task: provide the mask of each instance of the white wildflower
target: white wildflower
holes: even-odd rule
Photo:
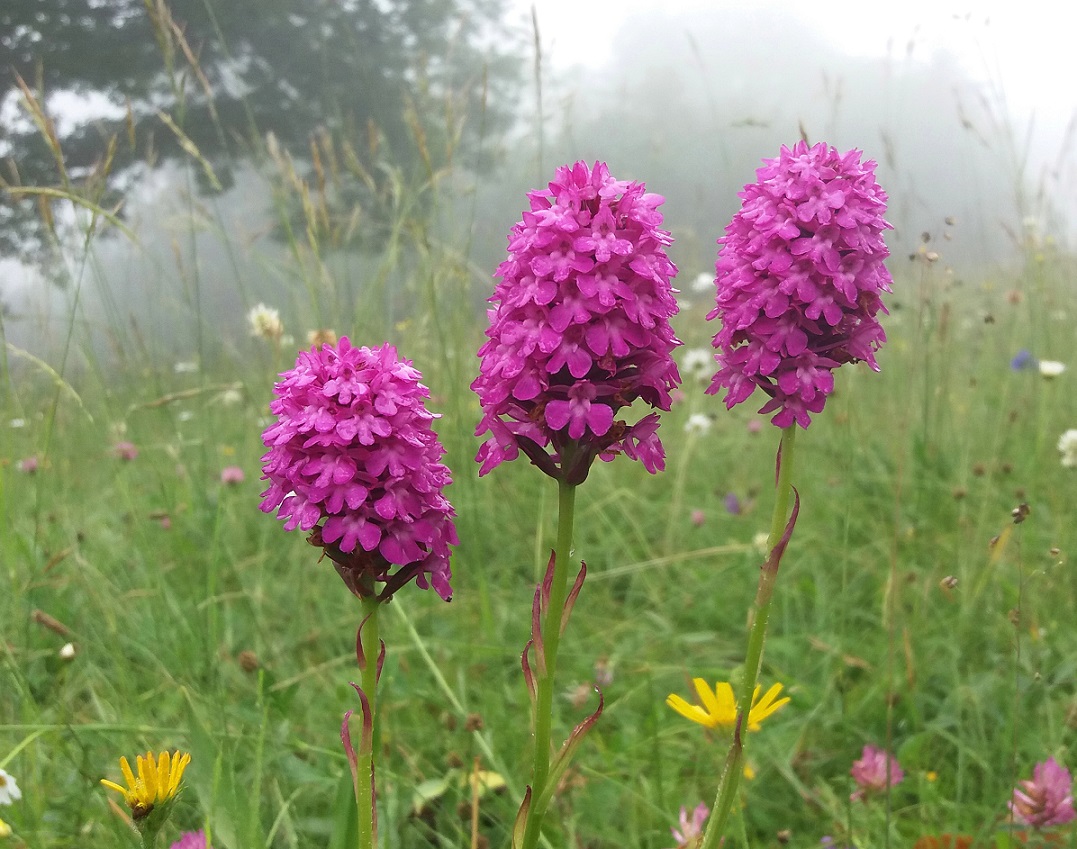
[[[1062,434],[1058,441],[1058,449],[1062,456],[1061,462],[1064,467],[1071,468],[1077,467],[1077,429],[1069,429]]]
[[[233,388],[223,390],[219,395],[217,399],[219,403],[225,406],[235,406],[243,401],[243,394],[239,389]]]
[[[688,417],[685,426],[685,432],[691,435],[701,436],[706,434],[711,429],[713,422],[710,416],[700,413],[694,413]]]
[[[198,362],[194,360],[188,361],[181,361],[174,363],[173,370],[175,374],[190,374],[195,373],[199,370],[199,366]]]
[[[249,311],[247,317],[251,330],[251,335],[262,338],[268,341],[279,341],[283,335],[284,329],[278,310],[269,307],[262,303],[260,303]]]
[[[701,382],[709,382],[715,371],[715,363],[711,350],[704,348],[691,348],[684,351],[681,359],[680,368],[682,379],[686,382],[691,379]]]
[[[1048,360],[1041,360],[1039,363],[1039,370],[1042,377],[1050,379],[1060,375],[1066,370],[1066,366],[1063,362]]]
[[[702,272],[696,276],[691,286],[692,291],[699,293],[712,292],[715,286],[715,275],[707,272]]]
[[[0,805],[9,805],[22,797],[21,791],[18,787],[14,777],[7,773],[4,769],[0,769]]]

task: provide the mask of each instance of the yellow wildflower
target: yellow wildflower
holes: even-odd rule
[[[677,694],[671,694],[667,697],[666,704],[685,718],[709,728],[721,728],[730,730],[735,726],[737,713],[736,701],[731,684],[727,682],[717,682],[713,692],[703,678],[694,678],[693,682],[703,707],[690,704]],[[789,697],[777,699],[783,685],[776,683],[760,698],[761,687],[757,685],[753,694],[752,705],[747,718],[748,731],[758,731],[762,721],[789,702]]]
[[[163,751],[156,759],[151,751],[136,757],[137,775],[133,773],[126,757],[120,757],[120,765],[127,787],[105,779],[100,780],[102,784],[123,794],[133,818],[136,822],[148,816],[155,806],[171,801],[177,794],[183,773],[191,758],[189,754],[177,751],[171,754]]]
[[[0,818],[0,838],[5,838],[11,836],[12,830],[10,826],[4,821]]]

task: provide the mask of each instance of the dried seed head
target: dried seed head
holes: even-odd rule
[[[470,732],[480,730],[484,727],[484,722],[480,714],[474,713],[469,714],[465,722],[465,730]]]
[[[1011,511],[1014,524],[1021,524],[1030,514],[1030,506],[1025,502],[1024,501]]]
[[[940,587],[946,590],[952,590],[956,588],[958,584],[958,580],[955,576],[949,575],[940,580]]]

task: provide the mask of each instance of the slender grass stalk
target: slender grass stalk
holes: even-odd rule
[[[733,739],[722,775],[712,814],[708,822],[701,849],[713,849],[718,846],[735,799],[743,767],[748,718],[761,666],[767,626],[779,562],[773,553],[783,537],[788,517],[794,456],[796,424],[783,428],[779,451],[775,504],[768,541],[768,550],[772,553],[762,567],[756,596],[752,608],[743,684],[738,702],[738,712]]]
[[[550,770],[555,672],[565,605],[572,544],[576,486],[559,479],[558,484],[558,528],[554,559],[554,568],[548,608],[541,628],[546,662],[537,669],[534,727],[534,741],[531,807],[528,813],[522,849],[534,849],[538,842],[545,810],[540,801],[544,794]],[[571,465],[566,459],[565,466]]]
[[[374,779],[374,732],[376,717],[376,695],[380,641],[378,616],[380,601],[374,596],[368,596],[362,599],[364,622],[361,627],[360,636],[365,662],[362,668],[362,688],[368,700],[369,716],[363,718],[364,725],[369,724],[369,733],[365,727],[358,753],[358,767],[355,790],[358,813],[358,849],[375,849],[377,842]]]

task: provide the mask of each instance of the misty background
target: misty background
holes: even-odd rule
[[[282,0],[235,0],[227,4],[6,0],[0,18],[0,300],[6,341],[47,358],[63,347],[74,318],[86,354],[124,359],[147,354],[181,360],[241,353],[249,343],[244,313],[258,301],[278,307],[299,345],[312,328],[390,327],[409,317],[408,279],[432,244],[460,263],[478,317],[528,190],[545,185],[559,164],[604,159],[618,178],[641,180],[667,200],[663,208],[683,291],[701,274],[712,275],[716,244],[760,162],[801,138],[864,151],[890,196],[892,269],[899,288],[914,255],[930,248],[951,278],[980,280],[1016,272],[1030,243],[1070,247],[1074,216],[1073,105],[1050,92],[1073,75],[1060,65],[1044,86],[1046,101],[1035,99],[1036,77],[1022,79],[1018,95],[999,71],[1007,33],[985,13],[949,13],[945,30],[882,24],[871,47],[840,29],[839,4],[817,4],[815,22],[789,13],[789,4],[667,2],[657,9],[618,3],[506,2],[499,0],[355,0],[307,8]],[[117,213],[128,234],[98,218],[92,239],[85,237],[91,214],[26,188],[63,188]],[[63,153],[64,169],[27,101],[36,97]],[[304,235],[304,203],[316,205],[325,229]]]

